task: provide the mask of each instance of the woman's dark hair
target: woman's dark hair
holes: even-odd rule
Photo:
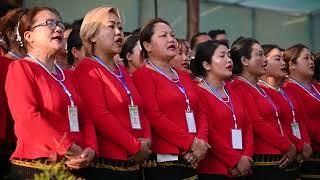
[[[242,36],[240,36],[232,43],[231,48],[237,43],[241,40],[246,38]]]
[[[315,65],[314,74],[313,78],[318,81],[320,80],[320,52],[319,52],[315,55],[315,59],[314,61]]]
[[[278,45],[272,44],[266,44],[262,45],[262,46],[264,53],[264,55],[267,56],[273,49],[277,49],[281,51],[281,49]]]
[[[83,18],[75,20],[74,20],[72,24],[72,27],[75,28],[80,28],[82,24],[83,20]]]
[[[80,29],[79,27],[74,29],[70,32],[67,42],[67,61],[69,65],[73,65],[74,61],[75,61],[72,52],[72,48],[77,48],[75,49],[80,50],[82,46],[83,46],[82,41],[80,37]]]
[[[130,35],[127,39],[123,46],[121,51],[119,55],[120,55],[120,56],[123,60],[124,65],[127,67],[128,67],[128,61],[127,56],[126,58],[127,53],[131,53],[132,55],[133,51],[133,49],[136,45],[139,39],[139,36],[137,35]]]
[[[154,28],[155,24],[159,23],[163,23],[171,27],[171,25],[166,21],[160,18],[155,18],[151,20],[146,24],[144,26],[141,30],[140,33],[140,44],[145,58],[148,58],[147,52],[143,45],[144,42],[146,42],[150,43],[151,41],[151,37],[153,36],[154,32]]]
[[[68,23],[63,23],[65,27],[65,30],[72,29],[73,29],[73,28],[72,24]]]
[[[24,47],[26,50],[26,42],[24,38],[24,34],[26,31],[30,31],[34,25],[35,21],[34,17],[41,11],[46,10],[47,10],[55,14],[61,19],[61,17],[57,10],[53,9],[55,8],[47,7],[35,7],[29,10],[23,15],[18,23],[17,27],[18,31],[17,36],[17,40],[19,41],[20,45]]]
[[[259,43],[256,39],[250,38],[244,38],[233,44],[233,45],[230,51],[230,55],[233,62],[233,74],[241,74],[243,70],[243,65],[241,61],[242,57],[249,59],[251,58],[251,54],[253,50],[252,46],[255,44],[259,44]]]
[[[16,41],[17,37],[16,30],[17,25],[22,15],[28,11],[28,9],[17,8],[9,11],[1,18],[0,25],[0,32],[1,32],[3,36],[3,40],[5,41],[8,46],[9,49],[11,49],[14,47],[15,49],[19,49],[19,45]]]
[[[206,75],[206,71],[204,67],[203,66],[203,62],[205,62],[205,61],[209,64],[211,64],[212,60],[212,56],[213,56],[217,48],[221,45],[227,46],[225,45],[227,44],[222,43],[219,41],[208,41],[198,44],[197,47],[194,62],[190,68],[191,68],[192,73],[196,76],[204,76]]]
[[[186,48],[188,52],[188,46],[185,39],[176,39],[177,41],[177,48],[176,46],[177,51],[181,50],[183,46],[186,47]]]

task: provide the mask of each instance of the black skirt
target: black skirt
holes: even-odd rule
[[[320,180],[320,152],[315,152],[311,157],[311,158],[303,162],[301,168],[301,180],[313,180],[317,179]]]
[[[295,161],[291,162],[286,168],[280,168],[278,163],[282,157],[282,155],[266,155],[260,154],[258,155],[254,155],[253,158],[255,164],[252,168],[253,170],[253,174],[246,179],[251,180],[295,180],[298,178],[298,174],[299,164]]]
[[[182,180],[180,179],[189,180],[194,180],[198,179],[198,176],[196,170],[192,167],[190,163],[186,162],[183,157],[179,157],[178,161],[161,162],[157,162],[156,158],[156,154],[152,154],[148,160],[146,162],[144,166],[144,172],[145,180]]]
[[[118,180],[139,180],[140,174],[140,168],[139,164],[133,161],[129,161],[115,160],[109,159],[99,158],[93,162],[91,168],[90,173],[90,177],[86,179],[89,180],[103,180],[107,179]]]
[[[14,144],[6,144],[0,143],[0,179],[3,179],[9,175],[11,164],[9,160],[12,153],[14,152],[15,146]]]

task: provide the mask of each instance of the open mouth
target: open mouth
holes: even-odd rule
[[[176,46],[173,44],[169,46],[168,49],[172,50],[176,50]]]
[[[123,43],[123,42],[122,38],[119,38],[115,41],[117,45],[122,45]]]
[[[52,40],[55,40],[60,42],[61,40],[62,42],[62,36],[56,36],[52,37]]]
[[[185,68],[187,68],[185,69],[189,68],[189,65],[186,61],[185,63],[180,64]]]
[[[263,69],[264,70],[268,69],[267,68],[267,63],[266,63],[260,67]]]
[[[310,69],[313,70],[314,70],[314,66],[310,66]]]
[[[232,71],[232,65],[228,65],[226,69],[230,71]]]
[[[287,73],[287,68],[285,67],[280,69],[282,70],[280,71]]]

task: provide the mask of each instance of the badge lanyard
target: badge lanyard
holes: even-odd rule
[[[279,91],[282,96],[286,99],[290,106],[293,118],[293,122],[291,123],[291,127],[293,135],[297,137],[299,139],[301,139],[302,138],[298,122],[296,122],[295,113],[294,107],[292,102],[286,93],[280,88],[280,91]]]
[[[29,54],[26,55],[28,56],[34,60],[56,81],[60,84],[63,89],[63,90],[68,97],[71,105],[69,106],[68,107],[68,114],[70,130],[72,132],[79,132],[79,131],[78,110],[74,103],[72,96],[70,92],[67,88],[63,83],[63,82],[65,79],[65,75],[63,71],[58,64],[57,65],[55,61],[54,63],[56,70],[60,70],[58,71],[57,72],[60,77],[60,79],[57,79],[48,69],[43,63],[36,58]]]
[[[258,80],[263,83],[269,87],[275,90],[282,95],[282,96],[288,103],[290,107],[292,113],[293,121],[291,124],[291,127],[293,135],[297,137],[299,139],[301,139],[301,135],[299,125],[296,121],[295,114],[295,112],[294,107],[292,102],[288,96],[281,88],[280,86],[278,90],[266,82],[261,80]]]
[[[257,85],[255,85],[255,86],[251,84],[248,80],[240,76],[238,76],[239,78],[248,84],[252,87],[259,92],[259,94],[265,98],[273,108],[274,109],[277,120],[278,125],[280,129],[281,135],[284,136],[283,128],[282,127],[279,116],[278,110],[276,106],[269,96],[266,93],[266,92]]]
[[[181,83],[178,75],[176,71],[170,67],[171,72],[173,72],[177,78],[177,80],[173,80],[164,73],[160,68],[155,65],[150,61],[148,60],[147,62],[159,73],[164,76],[169,80],[175,84],[176,86],[181,92],[184,95],[187,106],[186,112],[185,112],[188,129],[189,133],[196,133],[197,131],[195,122],[194,115],[192,111],[190,106],[190,102],[186,92],[186,90]]]
[[[295,112],[294,107],[292,102],[286,93],[280,88],[280,91],[279,91],[282,96],[286,99],[290,106],[291,112],[292,110],[293,119],[293,123],[296,123]]]
[[[104,62],[100,57],[96,56],[92,56],[94,60],[95,60],[111,73],[122,85],[126,92],[130,100],[130,104],[128,107],[131,124],[132,128],[135,129],[140,130],[142,129],[141,126],[139,114],[138,106],[135,105],[133,99],[130,89],[129,89],[125,80],[125,77],[122,71],[117,64],[115,64],[117,68],[119,71],[119,75],[115,74]]]
[[[92,56],[95,60],[105,68],[120,82],[124,88],[126,92],[129,97],[131,105],[132,106],[134,106],[134,103],[132,95],[130,90],[129,89],[125,80],[125,78],[122,71],[117,64],[115,64],[117,68],[119,71],[119,75],[115,74],[104,62],[100,57],[96,56]]]
[[[8,53],[17,59],[21,59],[22,58],[15,53],[11,51],[8,51]]]
[[[72,96],[70,92],[67,88],[63,83],[63,82],[65,79],[65,75],[63,71],[59,65],[54,62],[55,68],[57,68],[59,70],[58,75],[63,77],[60,78],[62,79],[57,79],[48,69],[43,63],[31,55],[29,54],[26,55],[30,57],[34,60],[45,70],[46,70],[47,73],[56,81],[60,84],[63,89],[63,90],[68,97],[71,105],[73,107],[75,106]]]
[[[182,93],[185,97],[186,102],[187,106],[187,112],[190,112],[191,111],[190,102],[185,89],[180,82],[179,77],[176,71],[170,67],[171,72],[173,72],[177,78],[177,79],[178,80],[174,81],[163,72],[160,68],[155,65],[150,61],[148,59],[148,62],[152,67],[156,69],[156,71],[164,76],[172,82],[174,82],[174,83]]]
[[[233,149],[241,150],[243,149],[242,140],[242,133],[241,129],[238,129],[237,121],[233,105],[232,100],[229,94],[226,90],[224,86],[223,85],[223,89],[225,93],[228,98],[228,100],[227,102],[223,100],[223,99],[215,88],[211,86],[208,82],[203,79],[203,81],[205,84],[209,89],[214,96],[221,101],[231,110],[234,122],[234,129],[231,129],[231,135],[232,145]],[[230,106],[226,103],[229,102],[230,102]]]
[[[210,90],[213,95],[222,102],[231,110],[234,122],[234,125],[235,129],[238,129],[237,120],[234,109],[232,101],[230,96],[227,92],[223,86],[223,89],[227,96],[229,101],[230,101],[230,106],[225,102],[215,88],[211,86],[208,82],[203,79],[203,81],[205,84]]]
[[[288,96],[281,88],[280,86],[279,89],[277,89],[273,87],[269,84],[266,82],[262,80],[259,80],[259,82],[261,82],[267,86],[275,90],[281,94],[283,98],[287,101],[290,107],[292,113],[293,119],[293,123],[296,123],[295,114],[295,112],[294,107],[292,102]]]
[[[310,83],[311,88],[316,92],[312,92],[309,90],[302,84],[295,80],[291,78],[289,80],[295,84],[296,84],[304,90],[314,98],[318,101],[320,101],[320,95],[319,91],[315,88],[313,84]]]

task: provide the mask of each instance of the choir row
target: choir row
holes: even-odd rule
[[[119,9],[103,5],[88,12],[84,18],[81,27],[72,31],[70,37],[78,38],[79,47],[66,49],[72,51],[71,56],[78,59],[75,69],[63,69],[56,60],[65,48],[64,25],[58,12],[54,9],[47,7],[38,7],[14,10],[1,19],[2,25],[11,22],[13,28],[1,31],[7,37],[6,32],[14,33],[14,39],[7,38],[8,53],[0,57],[1,77],[1,104],[0,147],[2,152],[9,152],[10,144],[17,144],[10,158],[11,165],[9,179],[32,179],[35,174],[45,171],[58,162],[61,168],[79,177],[90,179],[249,179],[279,179],[320,178],[320,134],[318,130],[320,123],[318,112],[320,105],[320,86],[313,78],[315,66],[313,56],[309,49],[301,44],[294,45],[284,50],[275,45],[261,45],[257,40],[250,38],[242,38],[233,43],[230,50],[226,41],[210,40],[196,43],[190,69],[189,62],[175,62],[178,55],[186,57],[190,54],[181,55],[182,48],[188,49],[187,43],[176,39],[169,22],[158,18],[150,20],[139,32],[128,37],[125,42]],[[140,66],[133,69],[135,51],[143,54],[138,57],[142,62]],[[115,60],[119,53],[126,67],[117,64]],[[13,123],[16,140],[8,127]]]

